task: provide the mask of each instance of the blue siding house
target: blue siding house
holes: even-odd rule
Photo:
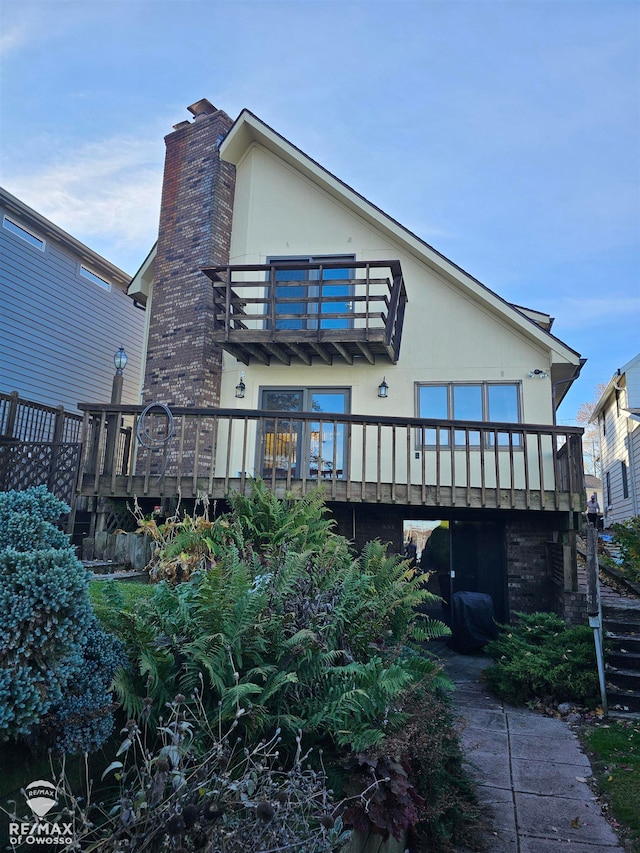
[[[69,412],[78,412],[78,402],[102,402],[110,400],[114,369],[113,355],[122,344],[130,360],[124,372],[122,403],[135,404],[140,400],[140,379],[144,340],[145,313],[126,293],[131,277],[0,187],[0,393],[18,392],[20,397],[48,406],[62,406]]]

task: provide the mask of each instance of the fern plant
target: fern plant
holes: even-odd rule
[[[331,532],[320,491],[301,501],[279,501],[257,481],[250,496],[232,496],[232,511],[225,519],[225,548],[192,575],[188,584],[157,583],[148,599],[137,602],[135,609],[116,604],[120,637],[126,642],[135,667],[116,676],[115,685],[127,712],[133,716],[150,698],[157,707],[178,692],[188,697],[199,690],[208,713],[225,721],[237,719],[250,739],[277,725],[289,734],[290,743],[298,729],[334,745],[356,743],[359,749],[379,741],[386,732],[403,723],[403,695],[408,689],[436,678],[437,667],[422,654],[422,643],[430,636],[442,635],[449,630],[416,612],[416,605],[435,598],[425,590],[425,578],[378,542],[370,543],[356,559],[345,539]],[[174,537],[157,556],[159,561],[167,559],[178,539]]]
[[[328,511],[325,504],[323,490],[318,488],[311,491],[301,498],[287,497],[279,500],[260,478],[251,481],[250,496],[233,492],[228,499],[232,509],[232,514],[240,526],[245,540],[259,553],[272,554],[283,548],[288,548],[300,552],[321,547],[328,537],[332,536],[333,521],[325,517]]]

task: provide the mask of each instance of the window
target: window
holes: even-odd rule
[[[350,406],[349,390],[345,389],[280,388],[262,390],[261,408],[268,411],[273,410],[284,412],[309,412],[318,413],[318,421],[302,421],[286,417],[266,421],[262,442],[261,474],[265,479],[271,477],[274,470],[276,477],[286,477],[290,469],[292,477],[329,479],[333,477],[344,478],[346,471],[346,441],[345,424],[321,421],[321,413],[348,413]]]
[[[445,383],[441,384],[417,384],[417,417],[442,420],[481,421],[496,423],[520,423],[519,385],[514,383]],[[423,430],[422,446],[435,446],[438,438],[440,446],[449,446],[450,430],[446,428],[439,429],[433,428]],[[466,445],[467,438],[465,430],[455,430],[455,445]],[[480,432],[471,430],[468,434],[469,443],[474,446],[480,446]],[[498,445],[509,445],[509,433],[498,433]],[[493,433],[488,436],[488,441],[491,445],[496,439]],[[520,436],[513,436],[512,440],[514,444],[520,444]]]
[[[349,327],[350,319],[344,315],[352,312],[350,299],[352,287],[347,281],[354,277],[349,266],[339,268],[325,269],[290,268],[277,270],[276,281],[283,284],[276,284],[276,314],[289,315],[276,320],[276,329],[318,329],[318,314],[321,329],[341,329]],[[291,258],[270,258],[267,262],[290,261],[301,261],[307,263],[340,262],[344,260],[345,264],[355,259],[355,256],[307,256]]]
[[[627,466],[625,462],[621,460],[621,472],[622,482],[623,498],[627,500],[629,496],[628,481],[628,477]]]
[[[19,237],[34,247],[44,251],[45,245],[45,241],[38,237],[30,231],[16,223],[5,215],[3,219],[3,227],[11,233]]]
[[[80,275],[85,278],[92,282],[109,291],[111,290],[111,283],[106,280],[100,276],[90,270],[83,265],[80,265]]]
[[[605,479],[606,485],[607,505],[612,507],[611,493],[610,472],[606,472]]]

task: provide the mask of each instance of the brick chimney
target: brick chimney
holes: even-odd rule
[[[222,350],[212,344],[211,335],[214,320],[211,281],[199,270],[206,266],[228,263],[235,183],[235,166],[220,161],[218,145],[233,123],[227,114],[203,99],[188,107],[195,119],[180,122],[166,138],[166,154],[158,240],[151,308],[143,396],[144,403],[160,402],[176,406],[211,407],[219,405],[222,362]]]

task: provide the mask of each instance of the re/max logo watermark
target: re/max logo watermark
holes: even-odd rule
[[[73,823],[51,823],[47,822],[27,823],[9,822],[9,838],[11,845],[15,846],[24,844],[32,846],[52,846],[69,845],[73,843]]]
[[[58,804],[57,788],[54,784],[45,780],[38,780],[29,784],[23,792],[27,803],[35,818],[34,822],[20,821],[9,822],[9,840],[12,847],[16,847],[24,845],[38,847],[66,846],[73,843],[73,823],[46,821],[42,819]]]

